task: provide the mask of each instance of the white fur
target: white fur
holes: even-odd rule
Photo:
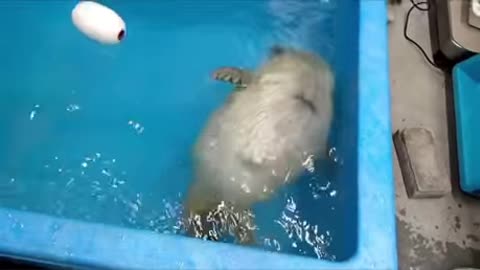
[[[327,139],[333,115],[333,75],[328,65],[318,57],[308,53],[290,50],[271,57],[255,75],[253,81],[244,89],[234,91],[225,105],[213,114],[197,143],[195,150],[195,179],[189,193],[186,207],[189,212],[204,212],[214,208],[222,201],[234,203],[239,209],[248,209],[255,203],[266,199],[281,186],[288,182],[296,179],[303,169],[302,164],[310,155],[323,156],[327,151]],[[314,105],[314,111],[294,96],[302,96]]]

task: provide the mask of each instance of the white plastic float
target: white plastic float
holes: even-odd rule
[[[81,32],[90,38],[104,44],[116,44],[122,41],[126,35],[126,26],[123,20],[116,12],[109,8],[96,2],[90,1],[80,1],[74,8],[72,11],[72,19],[73,23],[79,30]]]

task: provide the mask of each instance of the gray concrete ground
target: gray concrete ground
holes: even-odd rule
[[[448,104],[450,90],[444,86],[450,84],[445,82],[445,77],[443,73],[430,66],[423,58],[420,52],[403,37],[403,29],[406,12],[410,6],[410,2],[404,0],[402,4],[392,9],[395,20],[389,25],[392,104],[392,118],[394,130],[409,127],[424,127],[433,131],[436,138],[437,151],[441,162],[446,168],[444,177],[448,178],[452,183],[452,193],[439,199],[408,199],[396,155],[394,160],[397,206],[397,218],[399,250],[399,264],[401,270],[445,270],[457,267],[480,267],[480,199],[473,199],[462,194],[458,189],[458,178],[455,166],[455,149],[451,150],[452,125],[446,120],[451,116]],[[411,16],[409,34],[429,52],[430,44],[428,32],[428,14],[414,10]],[[449,161],[452,153],[454,155],[453,162]]]

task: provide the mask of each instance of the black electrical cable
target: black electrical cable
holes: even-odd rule
[[[439,68],[434,62],[427,54],[423,48],[415,41],[408,35],[408,32],[409,20],[411,12],[415,9],[422,11],[427,11],[431,8],[430,7],[429,3],[427,1],[417,2],[413,1],[415,0],[411,0],[409,1],[413,4],[410,8],[407,13],[405,22],[404,27],[404,36],[405,38],[419,49],[427,61],[434,67]]]

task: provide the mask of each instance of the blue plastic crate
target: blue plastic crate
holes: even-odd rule
[[[453,84],[456,125],[458,158],[460,178],[460,187],[465,192],[474,195],[480,195],[480,172],[479,168],[480,160],[480,100],[480,54],[466,60],[456,65],[453,70]]]

